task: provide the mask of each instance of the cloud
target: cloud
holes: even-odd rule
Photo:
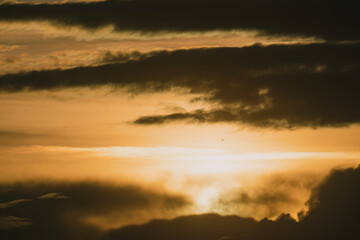
[[[20,218],[12,216],[8,216],[6,217],[0,217],[0,230],[7,230],[15,228],[21,228],[25,227],[32,224],[30,223],[32,222],[28,222],[27,219],[23,218]],[[1,232],[0,232],[0,236],[1,236]]]
[[[121,52],[114,55],[111,51],[106,51],[98,62],[103,64],[106,63],[117,63],[140,60],[151,56],[151,53],[142,53],[138,51],[128,52]]]
[[[268,46],[256,45],[240,48],[209,48],[154,52],[142,55],[136,52],[134,57],[106,53],[103,59],[107,62],[121,62],[98,66],[73,68],[68,70],[55,70],[37,71],[0,76],[0,91],[14,92],[28,90],[57,89],[75,87],[95,87],[105,85],[122,88],[135,93],[167,91],[179,88],[187,89],[191,93],[204,95],[198,100],[210,103],[212,107],[186,112],[175,112],[165,115],[143,116],[136,120],[135,124],[160,124],[178,120],[194,122],[229,122],[245,124],[260,127],[286,128],[305,127],[341,127],[360,122],[360,116],[357,104],[360,101],[358,91],[359,84],[360,44],[342,44],[272,45]]]
[[[318,187],[314,189],[308,202],[309,208],[309,212],[300,214],[302,217],[302,223],[306,233],[315,236],[312,238],[325,239],[356,239],[360,237],[358,229],[360,222],[360,210],[359,206],[360,198],[360,191],[359,187],[360,181],[360,166],[354,169],[351,168],[343,170],[334,170]]]
[[[227,216],[223,217],[216,214],[207,214],[203,215],[197,215],[180,217],[172,220],[155,220],[145,225],[137,226],[131,226],[116,230],[110,231],[108,235],[108,239],[171,239],[175,240],[186,239],[191,240],[195,239],[200,240],[210,240],[214,239],[218,240],[225,236],[244,235],[248,233],[249,229],[253,229],[256,225],[256,221],[250,218],[243,218],[236,216]]]
[[[300,221],[296,222],[289,214],[281,214],[277,219],[273,220],[264,219],[258,222],[250,218],[243,218],[236,216],[223,216],[212,214],[189,216],[176,218],[172,220],[156,220],[144,225],[136,226],[130,226],[116,230],[110,231],[107,239],[178,239],[201,240],[238,239],[236,240],[293,239],[297,240],[304,239],[358,239],[360,235],[358,230],[360,211],[358,204],[360,200],[360,192],[358,186],[360,183],[360,167],[347,169],[336,170],[331,173],[321,184],[314,188],[311,196],[308,202],[309,206],[309,211],[305,213],[301,213]]]
[[[204,214],[202,215],[194,215],[181,217],[170,220],[154,220],[147,224],[138,226],[129,226],[121,229],[110,231],[105,239],[130,239],[170,239],[179,240],[184,239],[195,240],[209,240],[232,239],[241,240],[280,239],[287,239],[289,232],[294,233],[297,229],[296,221],[286,214],[281,215],[277,220],[273,221],[265,219],[259,223],[251,218],[244,218],[237,216],[222,216],[215,214]]]
[[[0,208],[6,208],[15,206],[19,204],[20,203],[24,202],[31,201],[31,199],[15,199],[17,200],[8,201],[10,202],[0,203]]]
[[[144,189],[134,186],[122,186],[112,184],[86,181],[82,182],[63,182],[59,181],[55,182],[51,181],[43,182],[34,182],[2,183],[1,188],[13,189],[12,191],[0,192],[0,201],[5,202],[11,199],[27,198],[33,201],[23,202],[12,207],[2,209],[1,214],[7,216],[15,216],[19,219],[23,219],[32,224],[23,229],[16,230],[15,225],[11,231],[0,232],[0,237],[4,237],[4,239],[10,239],[16,235],[18,240],[23,238],[32,239],[48,239],[50,235],[52,239],[99,239],[103,231],[102,226],[96,225],[96,222],[87,220],[109,216],[113,221],[119,221],[130,218],[130,222],[142,222],[149,218],[156,216],[160,212],[164,217],[168,213],[173,212],[173,213],[190,204],[186,196],[163,193],[159,191],[153,191]]]
[[[360,212],[358,205],[360,198],[360,192],[358,188],[360,181],[360,167],[355,168],[335,170],[312,190],[312,194],[307,202],[310,210],[300,212],[298,223],[289,214],[283,213],[273,220],[265,219],[257,221],[252,218],[246,218],[238,216],[222,216],[215,214],[208,214],[183,216],[168,220],[153,220],[143,225],[132,225],[110,230],[102,230],[78,220],[87,214],[111,212],[121,209],[122,214],[127,214],[129,209],[140,208],[148,209],[158,205],[153,203],[160,200],[162,207],[165,202],[177,202],[173,207],[183,207],[183,201],[166,195],[161,195],[131,187],[119,187],[88,182],[80,183],[24,183],[12,185],[10,189],[16,190],[1,192],[1,200],[25,195],[30,198],[47,192],[51,189],[57,191],[59,190],[70,197],[65,199],[45,199],[24,203],[6,211],[7,217],[0,217],[0,223],[6,223],[0,232],[0,236],[5,239],[21,239],[25,237],[29,239],[48,239],[50,235],[54,239],[104,239],[108,240],[117,239],[173,239],[206,240],[233,239],[239,240],[290,239],[356,239],[360,237],[358,229]],[[309,184],[309,181],[290,180],[284,185],[297,187]],[[281,181],[281,175],[274,182]],[[269,191],[274,184],[270,184]],[[13,217],[17,215],[23,217]]]
[[[0,20],[7,21],[42,21],[46,20],[61,26],[79,26],[91,30],[110,25],[114,25],[116,31],[139,31],[150,34],[165,32],[186,32],[239,29],[260,31],[265,34],[276,35],[299,35],[319,37],[330,40],[358,40],[360,33],[357,27],[358,15],[352,2],[346,1],[292,1],[278,0],[269,2],[263,0],[249,1],[143,1],[112,1],[88,3],[42,4],[0,4]]]
[[[253,217],[257,219],[261,219],[265,217],[269,217],[273,218],[285,211],[289,212],[295,215],[298,211],[299,206],[302,206],[310,193],[311,189],[317,185],[320,180],[320,175],[312,174],[305,172],[292,172],[290,173],[276,173],[259,177],[255,181],[242,183],[242,187],[228,190],[221,195],[214,205],[214,209],[219,210],[224,213],[236,213],[243,217]]]
[[[69,197],[62,195],[62,193],[47,193],[49,194],[45,194],[37,198],[40,199],[65,199]]]

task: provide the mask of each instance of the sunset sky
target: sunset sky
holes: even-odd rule
[[[358,166],[360,158],[360,15],[351,1],[219,0],[107,0],[0,0],[0,239],[100,240],[104,239],[213,240],[308,239],[358,239],[360,219],[360,170]]]

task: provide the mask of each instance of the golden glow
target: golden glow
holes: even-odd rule
[[[247,46],[257,43],[261,43],[265,45],[277,43],[285,44],[290,43],[300,43],[319,42],[319,40],[312,38],[303,38],[275,37],[260,36],[256,31],[242,31],[238,30],[224,31],[192,32],[177,33],[169,32],[149,33],[125,31],[117,32],[112,25],[91,31],[75,26],[62,26],[54,25],[46,21],[32,21],[25,24],[22,22],[8,22],[0,21],[0,42],[9,44],[0,44],[0,62],[4,61],[9,64],[0,64],[0,74],[13,73],[21,71],[25,71],[60,68],[65,69],[77,67],[102,64],[101,59],[106,52],[111,52],[115,54],[118,52],[123,52],[128,53],[133,51],[137,51],[145,53],[151,51],[185,49],[207,47],[238,47]]]
[[[213,206],[213,202],[216,201],[219,196],[219,193],[221,189],[215,187],[209,186],[211,187],[206,187],[198,192],[194,197],[195,205],[194,210],[195,208],[195,212],[199,214],[202,213],[212,212],[213,211],[212,206]]]
[[[2,221],[14,222],[21,227],[30,225],[42,231],[41,222],[52,218],[49,229],[58,228],[66,234],[80,228],[73,237],[82,239],[82,232],[97,233],[97,229],[114,229],[133,224],[142,224],[155,219],[166,219],[193,214],[214,213],[261,219],[265,217],[274,219],[282,213],[289,213],[295,218],[298,211],[305,208],[312,190],[333,168],[352,167],[360,163],[360,124],[351,124],[347,127],[330,127],[333,123],[344,124],[358,121],[358,114],[353,114],[356,93],[337,102],[353,83],[351,76],[356,73],[350,48],[359,49],[355,42],[329,42],[315,37],[295,36],[296,28],[283,36],[267,33],[286,31],[286,26],[255,31],[214,29],[209,31],[177,31],[189,24],[172,29],[165,24],[167,31],[122,31],[110,23],[117,17],[111,13],[105,20],[96,23],[85,14],[97,5],[90,4],[82,15],[72,17],[71,6],[65,6],[54,19],[69,16],[65,24],[43,20],[27,21],[33,14],[27,15],[20,21],[0,21],[0,185],[1,209],[7,212],[0,216],[0,231]],[[328,88],[322,78],[327,76],[330,65],[351,78],[336,92],[337,77],[331,80]],[[290,76],[295,81],[304,80],[297,76],[316,76],[317,84],[309,91],[306,78],[296,89],[287,84],[279,86],[280,82]],[[310,57],[317,48],[321,52],[331,49],[341,57],[336,61]],[[267,126],[274,122],[287,123],[287,119],[294,122],[298,129],[275,129]],[[163,115],[158,124],[137,124],[140,117]],[[323,109],[318,97],[325,94],[335,97],[328,106],[336,109]],[[36,3],[40,2],[59,3],[97,0],[20,0],[20,2]],[[96,26],[105,21],[110,24],[99,28],[88,29],[72,23],[77,22]],[[207,66],[223,60],[225,64],[207,72]],[[315,118],[314,125],[329,124],[316,130],[308,127]],[[301,49],[308,49],[299,57],[293,56]],[[26,195],[17,194],[23,183]],[[326,36],[338,39],[335,35],[320,33],[316,36]],[[280,59],[271,58],[278,50]],[[246,63],[242,54],[247,54],[250,61]],[[34,203],[35,208],[27,212],[27,207]],[[240,237],[224,235],[220,239]],[[194,8],[192,14],[201,9],[199,5]],[[309,110],[305,104],[315,102]],[[21,6],[24,11],[33,7]],[[104,4],[104,11],[112,4]],[[169,15],[157,17],[155,22]],[[274,44],[295,46],[268,46]],[[87,228],[87,223],[97,228]],[[194,55],[194,61],[186,61]],[[19,0],[4,0],[13,3]],[[225,19],[224,27],[230,23]],[[157,55],[154,51],[165,51]],[[53,12],[58,6],[51,6]],[[332,119],[322,119],[331,115]]]
[[[48,153],[54,152],[65,153],[69,152],[78,153],[92,153],[87,156],[94,156],[107,157],[113,159],[128,159],[128,161],[135,161],[138,159],[151,161],[156,164],[174,166],[177,171],[182,170],[187,173],[196,175],[201,174],[209,174],[252,171],[263,167],[267,170],[280,167],[284,162],[287,167],[293,165],[296,160],[303,161],[309,159],[314,161],[325,160],[334,160],[343,159],[351,161],[356,160],[360,158],[360,152],[264,152],[234,153],[230,152],[225,149],[207,148],[196,148],[164,146],[154,147],[104,147],[86,148],[55,146],[29,146],[27,147],[13,148],[11,152],[34,153]]]

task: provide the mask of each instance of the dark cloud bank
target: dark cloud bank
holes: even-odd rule
[[[144,116],[136,120],[135,124],[160,124],[177,120],[196,122],[230,122],[246,124],[261,127],[287,128],[302,127],[338,127],[360,122],[360,113],[358,105],[360,101],[359,89],[360,85],[360,44],[349,44],[316,43],[303,45],[272,45],[268,46],[256,45],[240,48],[211,48],[154,52],[142,55],[137,52],[132,55],[107,53],[102,60],[104,65],[92,67],[82,67],[66,70],[45,70],[0,76],[0,91],[11,92],[30,90],[57,89],[75,87],[94,87],[103,86],[124,87],[135,93],[164,91],[176,88],[188,89],[191,93],[202,94],[203,98],[197,99],[211,103],[213,107],[209,109],[199,109],[192,112],[174,112],[167,115]]]
[[[181,32],[188,31],[231,30],[235,29],[258,30],[265,34],[278,35],[314,36],[329,40],[358,40],[360,36],[360,31],[358,27],[359,15],[354,1],[323,1],[295,0],[291,1],[281,0],[265,1],[267,0],[223,1],[192,1],[188,0],[182,1],[142,1],[111,1],[92,3],[42,4],[34,5],[20,4],[10,5],[6,4],[0,5],[0,20],[11,21],[47,20],[59,25],[78,26],[89,29],[94,29],[108,25],[113,24],[118,31],[137,31],[153,33],[159,31]]]
[[[121,239],[135,240],[142,239],[205,240],[236,239],[241,240],[280,239],[325,239],[359,239],[360,210],[359,206],[360,198],[360,167],[333,171],[321,184],[314,188],[307,204],[310,209],[306,212],[299,212],[299,221],[297,222],[287,214],[282,214],[275,220],[264,219],[260,221],[249,218],[244,218],[237,216],[222,216],[215,214],[196,215],[179,217],[171,220],[155,220],[143,225],[134,225],[107,231],[103,231],[81,222],[80,218],[88,214],[101,213],[121,210],[125,213],[140,208],[152,208],[156,206],[172,208],[179,208],[189,203],[183,197],[159,195],[136,188],[128,187],[119,187],[90,183],[25,183],[2,185],[0,194],[1,202],[9,202],[15,199],[31,199],[1,209],[0,224],[0,239],[106,239],[110,240]],[[5,225],[9,229],[3,229]]]
[[[301,212],[299,214],[300,221],[298,223],[287,214],[282,214],[274,221],[264,219],[258,222],[250,218],[243,218],[235,216],[221,216],[213,214],[194,216],[181,217],[170,221],[153,221],[148,224],[139,226],[131,226],[116,230],[110,232],[108,239],[172,239],[176,240],[185,239],[209,240],[230,239],[244,240],[283,239],[325,239],[357,239],[360,237],[359,224],[360,210],[359,206],[360,196],[360,189],[358,185],[360,182],[360,167],[354,169],[350,169],[333,171],[318,187],[314,188],[311,196],[308,202],[309,211],[305,213]]]
[[[171,195],[159,192],[144,189],[134,186],[120,186],[103,183],[93,182],[54,182],[50,181],[42,182],[30,182],[32,181],[9,184],[0,184],[0,218],[0,239],[101,239],[103,232],[98,228],[84,222],[85,218],[91,216],[102,216],[114,213],[121,213],[125,216],[133,214],[140,214],[141,212],[162,211],[168,211],[180,209],[190,204],[189,198],[179,195]]]

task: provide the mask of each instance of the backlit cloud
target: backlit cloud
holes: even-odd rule
[[[261,127],[289,128],[300,127],[339,127],[360,122],[360,115],[357,104],[359,100],[358,87],[360,44],[314,44],[296,45],[272,45],[268,46],[256,45],[240,48],[218,48],[152,52],[142,55],[136,52],[134,56],[121,54],[112,56],[107,53],[104,57],[104,61],[121,62],[92,67],[82,67],[66,70],[33,71],[25,73],[4,75],[0,77],[0,90],[10,92],[28,90],[54,89],[76,87],[95,87],[105,85],[125,88],[134,93],[157,92],[179,88],[186,89],[191,93],[204,95],[194,100],[211,103],[213,107],[189,112],[176,112],[165,115],[143,116],[136,120],[136,124],[160,124],[177,120],[196,122],[228,122],[239,123]]]
[[[33,5],[29,4],[0,5],[0,21],[49,21],[56,25],[67,26],[78,26],[88,29],[95,29],[111,25],[118,31],[137,31],[154,34],[161,32],[183,32],[240,29],[249,30],[255,30],[269,35],[314,36],[329,40],[357,40],[360,34],[358,29],[353,23],[358,20],[358,15],[354,7],[349,2],[337,1],[290,1],[278,0],[270,2],[260,0],[256,1],[122,1],[110,1],[90,3],[42,4]]]

